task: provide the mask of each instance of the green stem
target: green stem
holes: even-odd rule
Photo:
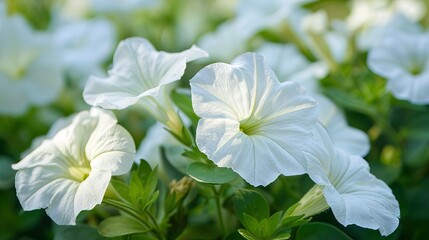
[[[223,217],[222,210],[220,202],[220,195],[219,191],[216,190],[215,186],[212,186],[212,190],[213,190],[215,195],[215,199],[217,211],[217,215],[219,222],[223,235],[224,237],[226,234],[226,229],[223,221]]]

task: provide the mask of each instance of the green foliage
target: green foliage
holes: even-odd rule
[[[238,232],[246,239],[250,240],[273,239],[279,240],[282,239],[289,239],[291,236],[291,228],[308,222],[308,220],[302,218],[302,216],[296,216],[290,217],[280,211],[270,215],[269,205],[263,196],[256,191],[243,189],[238,189],[235,193],[233,198],[235,211],[238,218],[241,223],[246,229],[239,229]]]
[[[190,119],[193,125],[197,125],[199,118],[195,113],[193,110],[191,98],[190,94],[183,91],[180,91],[176,89],[175,91],[172,91],[171,95],[172,99],[176,104],[179,109]]]
[[[56,232],[55,231],[55,235],[54,240],[68,240],[85,239],[98,240],[102,240],[106,239],[98,234],[96,229],[92,227],[84,225],[78,225],[76,226],[60,226]]]
[[[226,168],[217,167],[216,165],[207,163],[198,162],[194,162],[188,165],[186,170],[187,174],[195,180],[199,182],[213,184],[223,184],[228,183],[234,180],[238,175],[230,169]]]
[[[315,222],[313,223],[308,223],[303,225],[298,228],[296,235],[296,239],[299,240],[310,240],[327,239],[346,240],[350,240],[352,239],[340,230],[332,225],[324,223]]]
[[[114,216],[116,217],[111,217],[104,220],[98,225],[98,233],[105,237],[116,237],[120,236],[147,232],[151,230],[137,221],[132,218],[125,216]]]

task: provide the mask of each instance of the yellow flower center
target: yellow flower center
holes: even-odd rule
[[[260,121],[253,119],[250,118],[240,121],[240,131],[249,136],[258,134],[261,126],[264,122],[265,121],[258,120]]]
[[[69,167],[68,170],[69,173],[71,178],[76,181],[81,182],[82,182],[88,177],[91,170],[90,168],[86,167],[76,167],[72,166],[74,167]]]

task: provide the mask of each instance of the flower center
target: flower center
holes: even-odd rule
[[[71,178],[76,181],[81,182],[83,182],[89,175],[91,169],[87,167],[69,167],[68,170],[69,173]]]
[[[420,67],[415,65],[413,66],[409,69],[409,71],[410,73],[415,76],[418,75],[423,72],[423,69]]]
[[[240,121],[240,131],[249,136],[253,135],[257,135],[259,132],[260,128],[263,123],[263,121],[259,120],[260,121],[256,120],[250,118]]]

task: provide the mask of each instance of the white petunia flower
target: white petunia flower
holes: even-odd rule
[[[63,83],[61,72],[61,67],[58,60],[57,52],[52,46],[51,38],[47,35],[32,30],[22,17],[18,15],[10,16],[6,16],[4,4],[0,4],[0,114],[17,115],[23,114],[31,105],[44,105],[50,103],[56,99],[62,89]]]
[[[415,104],[428,104],[429,102],[429,40],[429,34],[409,34],[397,32],[384,38],[383,43],[378,46],[373,48],[370,52],[368,58],[368,66],[373,72],[387,79],[387,89],[391,91],[396,98],[409,101]]]
[[[52,138],[45,141],[21,161],[13,165],[13,169],[18,170],[16,174],[15,183],[18,198],[24,210],[31,210],[44,208],[49,216],[58,224],[65,225],[74,225],[78,214],[84,210],[89,210],[101,203],[106,190],[112,176],[124,174],[129,171],[134,159],[135,147],[131,136],[123,127],[119,126],[113,113],[93,107],[90,111],[84,111],[77,114],[69,125],[56,133]]]
[[[318,81],[326,75],[328,71],[327,66],[320,62],[310,63],[304,56],[300,54],[298,49],[292,45],[278,44],[267,43],[261,46],[258,52],[265,57],[267,63],[274,71],[281,81],[295,81],[302,84],[311,95],[316,99],[320,106],[318,120],[326,127],[329,134],[332,139],[335,146],[349,153],[364,156],[368,153],[370,146],[368,136],[360,130],[349,127],[346,119],[342,111],[331,101],[319,93],[319,86]]]
[[[399,223],[399,205],[390,188],[382,181],[378,179],[369,172],[369,167],[366,161],[362,158],[358,156],[349,154],[333,147],[329,136],[322,126],[318,125],[314,132],[313,144],[308,144],[309,148],[304,152],[307,158],[307,170],[310,177],[317,185],[313,188],[303,197],[292,215],[299,215],[304,214],[308,217],[318,213],[330,207],[336,219],[344,226],[355,224],[359,226],[376,230],[377,228],[382,235],[389,235],[396,229]]]
[[[88,80],[83,93],[85,101],[89,104],[95,106],[99,106],[106,109],[123,109],[137,103],[140,104],[169,129],[179,135],[181,134],[182,124],[170,100],[165,86],[180,79],[184,73],[186,67],[186,63],[202,57],[206,57],[207,53],[194,45],[189,49],[179,53],[169,53],[161,51],[157,51],[145,38],[133,37],[120,42],[118,47],[115,52],[114,56],[112,69],[108,71],[109,76],[106,78],[99,78],[92,75]]]
[[[252,185],[267,185],[276,179],[280,174],[287,175],[304,174],[305,168],[301,151],[309,136],[309,132],[316,123],[317,113],[316,102],[304,92],[303,88],[294,82],[280,83],[272,71],[264,62],[262,56],[252,53],[246,53],[233,60],[231,64],[217,63],[208,66],[201,70],[191,81],[192,100],[195,113],[201,117],[197,127],[196,142],[200,150],[219,166],[231,168]]]
[[[115,42],[115,31],[114,27],[109,21],[102,19],[95,19],[90,20],[59,24],[54,31],[54,41],[61,53],[63,65],[69,75],[74,79],[79,81],[79,86],[84,87],[86,81],[91,74],[99,73],[102,72],[102,64],[110,55],[113,50]]]

